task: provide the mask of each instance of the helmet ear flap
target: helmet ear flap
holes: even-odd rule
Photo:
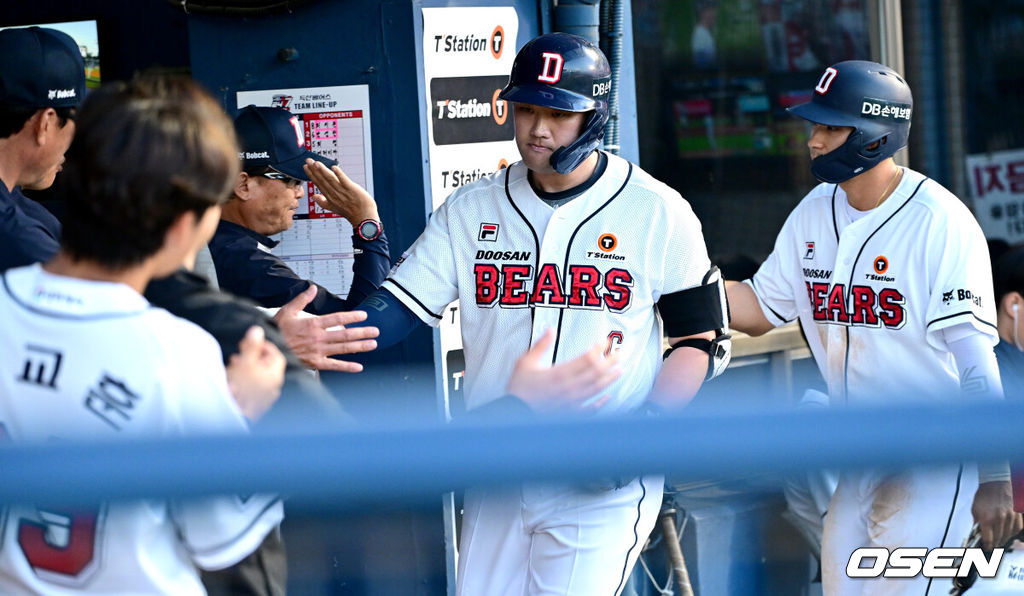
[[[549,163],[558,173],[566,174],[574,170],[599,146],[604,134],[604,128],[609,116],[607,109],[597,109],[589,113],[583,124],[580,135],[575,141],[566,146],[561,147],[554,152],[549,159]]]
[[[867,159],[873,159],[881,155],[885,149],[889,139],[890,134],[888,131],[881,135],[863,143],[858,151],[859,155]]]

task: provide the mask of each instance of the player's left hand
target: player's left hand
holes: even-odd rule
[[[372,196],[358,184],[354,182],[336,165],[329,168],[320,162],[307,158],[304,170],[310,178],[323,194],[315,194],[311,197],[322,208],[342,216],[354,226],[368,219],[379,221],[379,216],[376,204]]]
[[[226,369],[229,389],[243,415],[251,421],[256,421],[274,404],[280,395],[284,380],[285,358],[277,346],[265,338],[264,330],[258,326],[252,326],[239,343],[239,353],[231,355]]]
[[[599,342],[575,359],[552,366],[542,360],[553,344],[555,333],[549,328],[528,351],[518,359],[507,387],[507,392],[517,397],[536,412],[585,412],[595,410],[608,401],[605,396],[587,405],[583,405],[592,397],[616,380],[623,373],[618,366],[619,352],[609,353],[608,342]]]
[[[309,288],[282,307],[274,317],[288,345],[306,367],[317,370],[358,373],[363,370],[362,364],[335,359],[330,356],[368,352],[377,348],[375,339],[379,334],[378,328],[370,326],[350,328],[344,326],[366,320],[367,314],[363,311],[341,312],[318,316],[305,316],[303,308],[316,297],[317,287],[311,283]]]
[[[981,531],[982,545],[986,551],[990,551],[994,548],[1001,547],[1022,530],[1024,524],[1021,514],[1014,511],[1011,485],[1009,481],[984,482],[979,485],[972,507],[972,514]]]

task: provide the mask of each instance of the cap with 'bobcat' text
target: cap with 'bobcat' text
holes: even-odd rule
[[[37,27],[0,29],[0,105],[11,107],[33,108],[60,107],[77,107],[85,96],[85,70],[83,58],[75,41],[68,34],[53,29]]]
[[[301,124],[296,116],[283,108],[249,105],[242,109],[235,118],[235,126],[241,146],[240,157],[245,169],[261,166],[269,166],[279,172],[300,180],[310,181],[303,168],[306,158],[311,158],[330,167],[338,162],[306,149],[305,140]]]

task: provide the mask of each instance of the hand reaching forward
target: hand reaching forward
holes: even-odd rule
[[[376,349],[378,343],[374,340],[379,334],[377,327],[359,327],[348,329],[344,325],[365,321],[367,314],[363,311],[341,312],[318,316],[307,315],[302,309],[316,297],[317,287],[312,285],[281,308],[274,317],[281,330],[287,344],[305,366],[312,369],[354,373],[361,372],[363,368],[361,364],[334,359],[329,356],[367,352]]]
[[[543,360],[554,341],[554,331],[548,328],[536,344],[518,359],[507,387],[507,392],[516,396],[537,412],[587,412],[599,409],[608,400],[607,396],[585,406],[586,401],[616,380],[622,372],[618,365],[618,352],[609,356],[607,342],[600,342],[575,359],[552,366]]]
[[[354,226],[368,219],[379,220],[379,216],[376,204],[371,195],[358,184],[354,182],[336,165],[329,169],[323,164],[311,159],[307,159],[303,169],[323,194],[314,194],[313,199],[322,208],[342,216]]]
[[[252,326],[239,343],[239,353],[232,355],[226,368],[229,389],[243,415],[251,421],[256,421],[270,408],[279,397],[284,380],[285,358],[279,349],[271,342],[267,340],[261,327]]]

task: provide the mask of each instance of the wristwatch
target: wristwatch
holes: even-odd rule
[[[381,222],[371,219],[367,219],[359,223],[355,230],[358,236],[367,242],[375,240],[382,234],[382,226]]]

